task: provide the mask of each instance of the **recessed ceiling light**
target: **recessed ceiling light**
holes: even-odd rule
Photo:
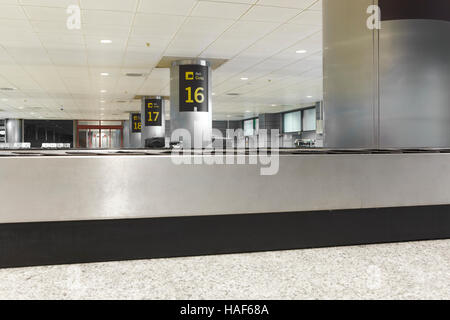
[[[309,96],[311,95],[307,96],[307,98],[313,98],[313,96]]]
[[[109,73],[104,72],[100,74],[102,75],[100,76],[109,76]]]
[[[211,94],[214,96],[217,94],[213,93]]]
[[[244,77],[239,78],[243,81],[245,81],[249,79],[250,78]]]
[[[307,53],[307,50],[297,50],[296,53],[298,54],[302,54]]]
[[[106,91],[108,90],[102,90],[99,92],[104,93],[108,92]]]
[[[274,107],[278,106],[275,104],[270,105],[273,107]]]
[[[251,111],[247,110],[246,113],[251,113]]]
[[[112,40],[106,39],[99,41],[103,44],[111,44],[112,42]]]

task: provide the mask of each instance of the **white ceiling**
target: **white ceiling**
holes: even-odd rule
[[[0,118],[127,119],[125,112],[139,109],[139,101],[132,101],[135,95],[169,95],[169,70],[154,68],[163,56],[182,56],[230,59],[213,73],[213,99],[214,119],[240,118],[259,113],[292,109],[322,99],[322,31],[321,0],[80,0],[0,0],[0,88],[13,87],[15,91],[0,91]],[[68,5],[78,4],[81,9],[82,25],[80,30],[69,30],[66,26]],[[124,75],[129,72],[144,73],[145,77],[131,78]],[[100,44],[103,39],[113,40],[111,44]],[[240,96],[230,96],[226,93],[238,93]],[[299,50],[307,50],[307,53],[295,53]]]

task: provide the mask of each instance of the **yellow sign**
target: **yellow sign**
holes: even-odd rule
[[[186,75],[186,80],[194,80],[194,72],[186,72],[185,77]]]

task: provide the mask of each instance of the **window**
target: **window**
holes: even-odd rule
[[[309,109],[297,110],[299,111],[288,112],[283,114],[283,133],[298,133],[308,131],[316,131],[316,108],[307,108]]]
[[[248,119],[250,120],[245,120],[243,123],[244,132],[244,136],[253,136],[255,132],[255,119]]]
[[[310,108],[312,109],[307,109],[303,111],[303,131],[315,131],[316,129],[316,109],[314,108]]]
[[[288,133],[301,132],[302,130],[301,115],[301,111],[294,111],[296,112],[291,112],[283,114],[283,131],[284,133]]]

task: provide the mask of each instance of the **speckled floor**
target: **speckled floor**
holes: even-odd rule
[[[233,255],[137,261],[11,269],[0,270],[0,299],[450,299],[450,241],[437,241],[335,248]]]

